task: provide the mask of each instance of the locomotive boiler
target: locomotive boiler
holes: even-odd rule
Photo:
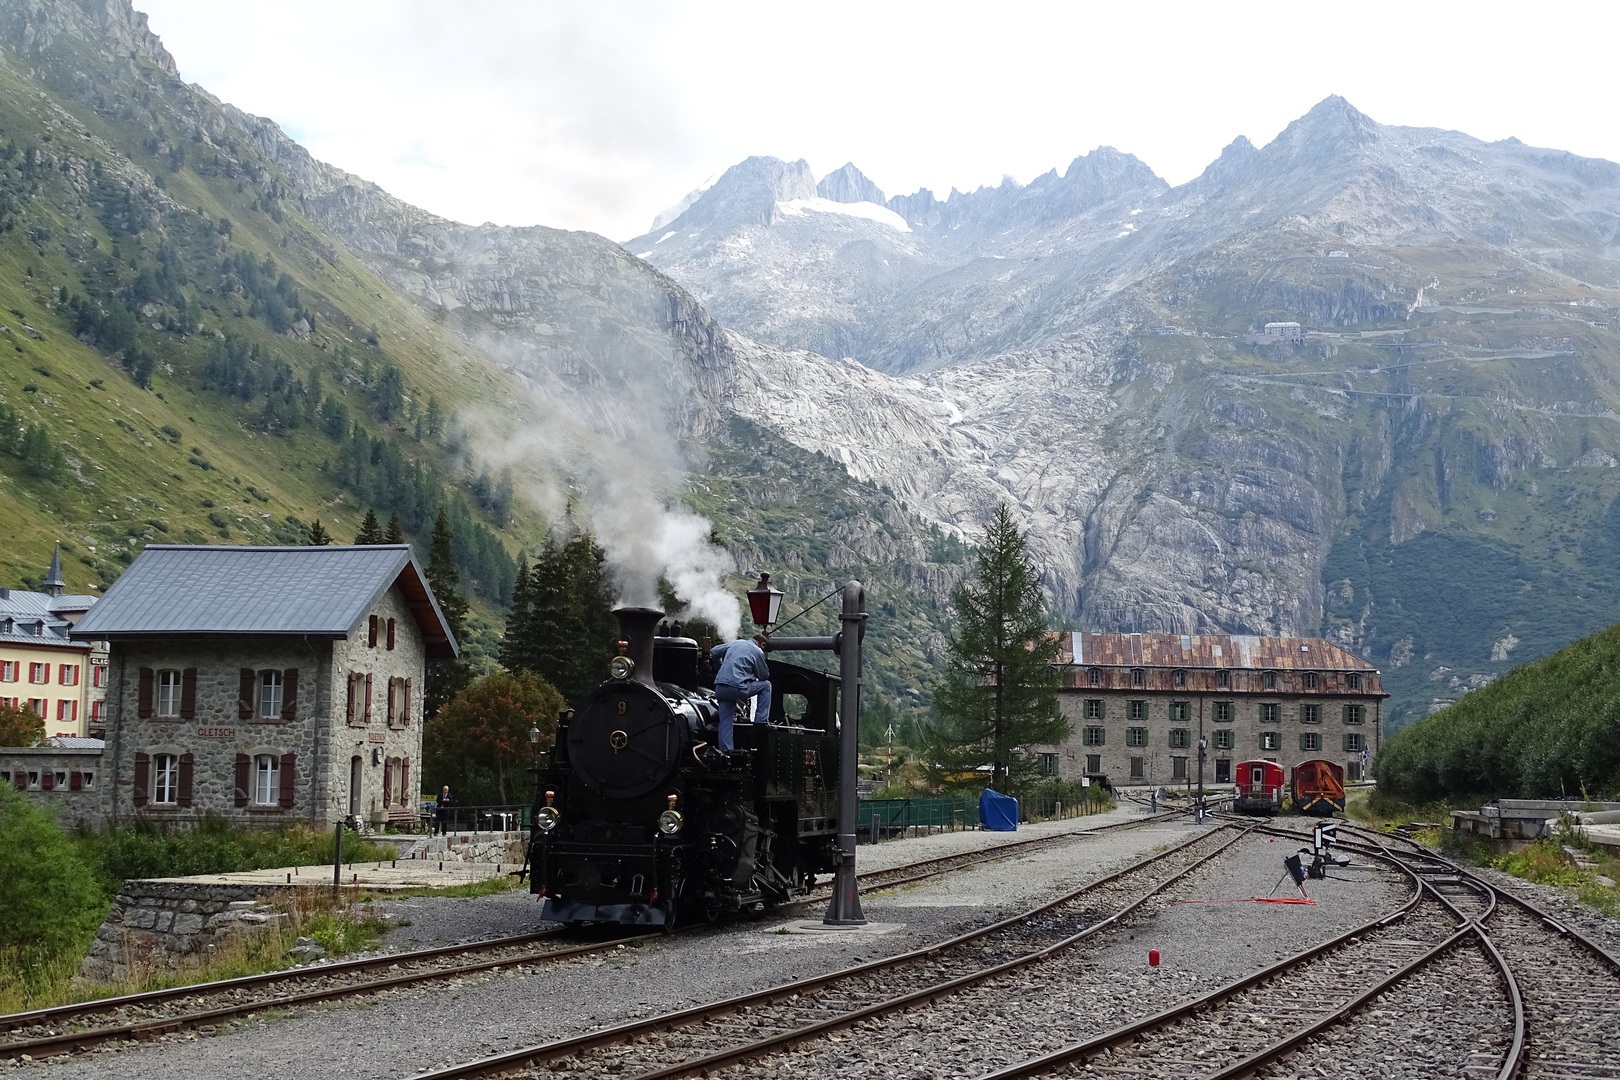
[[[649,608],[620,608],[621,646],[605,680],[560,724],[550,758],[537,769],[530,858],[530,890],[545,899],[542,918],[567,924],[612,923],[673,928],[675,923],[781,903],[807,893],[819,875],[837,868],[839,678],[812,669],[771,660],[772,708],[766,724],[737,721],[734,754],[717,751],[718,711],[707,657],[696,641],[660,625],[664,613]]]

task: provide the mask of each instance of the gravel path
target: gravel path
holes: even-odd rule
[[[245,1074],[264,1080],[331,1074],[350,1080],[409,1076],[416,1072],[687,1005],[710,1001],[916,947],[1009,914],[1203,830],[1182,822],[1116,831],[985,864],[862,900],[871,926],[861,931],[778,933],[820,915],[800,909],[786,919],[758,919],[549,966],[532,973],[507,972],[386,993],[236,1025],[209,1038],[187,1033],[149,1044],[106,1049],[76,1058],[32,1064],[35,1069],[71,1070],[72,1077],[142,1080]],[[523,893],[469,900],[383,901],[384,907],[414,920],[395,934],[418,932],[410,947],[538,927],[522,921],[522,911],[535,911],[533,898]],[[1006,834],[960,833],[860,847],[859,864],[875,869],[1016,838]],[[1049,831],[1079,831],[1111,820],[1100,815],[1021,829],[1016,839]],[[1115,820],[1142,816],[1133,809],[1117,812]]]

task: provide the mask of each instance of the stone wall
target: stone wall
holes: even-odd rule
[[[0,782],[24,792],[49,813],[54,814],[58,824],[65,828],[99,829],[105,823],[106,801],[101,792],[107,782],[102,773],[103,749],[44,747],[0,748]]]
[[[270,929],[283,916],[271,911],[263,896],[279,891],[258,886],[131,880],[124,883],[80,968],[78,982],[104,984],[136,980],[153,973],[179,970],[205,962],[213,952],[234,938]]]

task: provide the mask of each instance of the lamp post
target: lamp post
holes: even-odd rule
[[[1198,788],[1196,819],[1201,824],[1206,818],[1204,783],[1204,765],[1207,746],[1207,739],[1203,733],[1201,716],[1200,723],[1200,733],[1198,747]]]
[[[769,572],[761,572],[759,580],[755,587],[747,593],[752,620],[768,634],[769,627],[777,622],[784,593],[771,585]]]

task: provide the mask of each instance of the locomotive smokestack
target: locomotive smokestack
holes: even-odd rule
[[[622,638],[628,643],[628,656],[634,663],[633,679],[656,689],[654,677],[654,638],[657,628],[665,613],[657,609],[636,607],[619,607],[612,612],[620,622]]]

